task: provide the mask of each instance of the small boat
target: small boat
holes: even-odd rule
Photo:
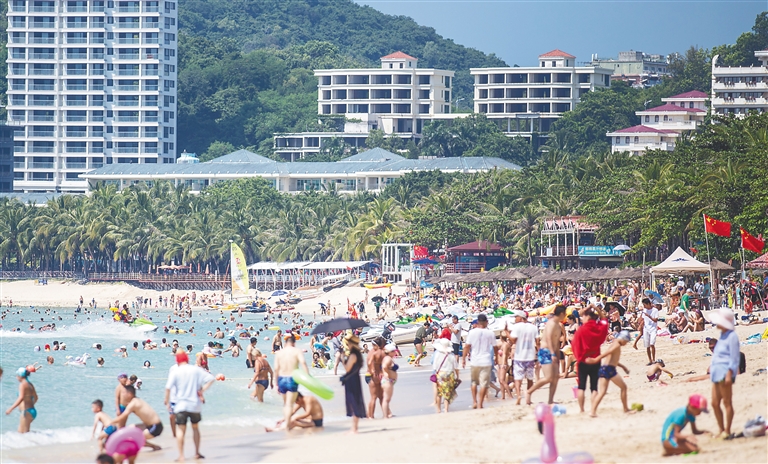
[[[392,283],[388,282],[383,282],[379,283],[373,282],[364,282],[363,286],[368,289],[387,288],[392,286]]]
[[[128,325],[144,333],[157,331],[158,327],[153,322],[147,319],[143,318],[138,318],[134,320]]]

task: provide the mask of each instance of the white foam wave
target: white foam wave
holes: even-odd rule
[[[86,442],[90,439],[91,428],[87,427],[71,427],[67,428],[40,431],[36,430],[29,433],[23,434],[13,431],[7,432],[0,435],[0,450],[18,449],[55,444]]]
[[[97,338],[101,339],[105,337],[124,339],[134,339],[143,332],[132,327],[119,323],[98,320],[94,321],[74,322],[70,324],[63,325],[55,331],[45,331],[41,332],[35,331],[26,332],[22,330],[16,332],[4,329],[0,329],[0,338],[37,338],[46,339],[55,338],[59,339],[64,338]]]

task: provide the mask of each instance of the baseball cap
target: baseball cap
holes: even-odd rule
[[[128,375],[125,373],[121,373],[116,377],[119,379],[124,378],[128,378]]]
[[[189,363],[189,358],[186,352],[182,351],[180,351],[176,353],[176,360],[177,364],[183,363],[185,362]]]
[[[707,399],[702,395],[698,394],[694,394],[689,397],[689,401],[688,405],[694,408],[699,409],[703,412],[708,413],[708,407]]]

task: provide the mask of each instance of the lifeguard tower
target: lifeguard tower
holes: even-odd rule
[[[411,262],[414,250],[414,245],[410,243],[388,243],[382,245],[381,264],[381,273],[392,283],[401,283],[411,279],[411,275],[412,269]]]

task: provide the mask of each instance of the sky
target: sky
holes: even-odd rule
[[[579,63],[589,61],[592,54],[598,54],[601,58],[617,57],[619,51],[633,50],[656,54],[682,53],[692,45],[705,48],[734,43],[740,34],[751,30],[758,13],[768,10],[768,0],[729,0],[707,1],[669,0],[555,0],[353,0],[360,4],[370,6],[386,14],[409,16],[421,25],[433,27],[443,37],[452,39],[459,44],[478,49],[486,53],[494,53],[510,65],[536,66],[538,55],[554,49],[560,49],[576,56]]]

